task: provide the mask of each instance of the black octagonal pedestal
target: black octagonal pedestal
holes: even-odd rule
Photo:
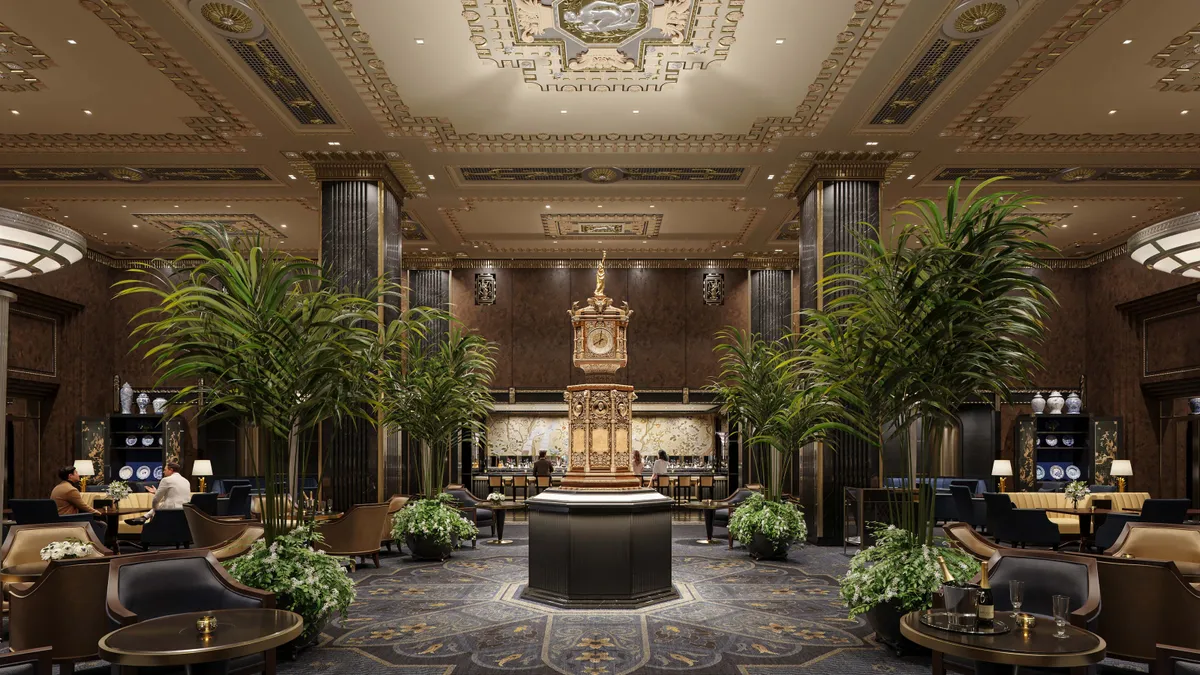
[[[671,500],[651,489],[611,490],[570,490],[547,489],[527,502],[529,513],[529,581],[522,598],[565,608],[637,608],[679,597],[671,578]]]

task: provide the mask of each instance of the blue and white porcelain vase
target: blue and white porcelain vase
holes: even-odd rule
[[[137,395],[136,402],[139,409],[139,414],[144,415],[148,414],[150,403],[150,397],[144,392]]]
[[[1200,396],[1195,398],[1190,398],[1189,403],[1192,415],[1200,415]]]
[[[1030,403],[1034,415],[1039,415],[1044,412],[1046,405],[1046,401],[1040,392],[1036,392]]]
[[[134,397],[134,392],[130,384],[127,382],[121,386],[119,396],[121,414],[132,414],[132,409]]]
[[[1078,394],[1074,392],[1069,392],[1065,400],[1065,405],[1066,413],[1072,415],[1077,415],[1081,413],[1082,401]]]
[[[1065,401],[1060,392],[1053,390],[1046,400],[1047,407],[1046,414],[1057,415],[1062,414]]]

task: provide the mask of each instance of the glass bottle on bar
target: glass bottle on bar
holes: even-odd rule
[[[978,619],[978,625],[982,628],[991,628],[994,624],[994,598],[988,575],[988,564],[985,560],[981,565],[980,589],[978,593],[977,613]]]

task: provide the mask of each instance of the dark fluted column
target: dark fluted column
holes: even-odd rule
[[[370,289],[378,277],[384,276],[394,283],[401,282],[401,210],[405,191],[384,160],[373,153],[315,153],[305,156],[311,163],[321,187],[321,263],[340,289],[351,292],[362,292]],[[388,434],[361,420],[336,424],[322,424],[320,453],[323,474],[327,488],[324,497],[333,499],[336,508],[343,510],[353,504],[382,501],[389,494],[384,474],[386,465],[399,463],[400,448],[398,434]],[[400,310],[400,298],[393,298],[382,310],[384,321],[397,317]]]
[[[832,296],[818,293],[819,280],[834,272],[848,259],[830,253],[859,251],[858,236],[872,236],[865,222],[878,229],[880,222],[879,192],[887,161],[823,161],[817,160],[800,184],[797,193],[801,210],[799,256],[801,309],[821,309]],[[879,483],[877,448],[849,434],[839,433],[834,438],[836,450],[822,443],[804,449],[796,468],[800,499],[804,505],[810,536],[822,543],[839,543],[843,536],[845,487],[870,487]]]
[[[410,269],[408,273],[409,307],[427,307],[450,311],[450,269]],[[420,493],[419,473],[415,470],[419,455],[419,444],[408,434],[404,434],[403,445],[403,461],[393,466],[389,463],[385,472],[389,486],[394,481],[396,486],[395,491],[411,495]],[[470,477],[462,474],[460,457],[461,447],[458,452],[453,452],[444,474],[448,483],[465,483],[470,490]],[[439,320],[428,325],[422,342],[426,348],[446,339],[449,329],[449,321]],[[413,469],[405,471],[404,466]]]

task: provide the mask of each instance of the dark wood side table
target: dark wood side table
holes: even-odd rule
[[[488,540],[483,543],[494,545],[503,545],[512,544],[513,540],[505,540],[503,537],[503,532],[507,511],[513,511],[526,508],[525,502],[506,501],[498,504],[487,501],[482,501],[475,504],[475,508],[482,508],[492,510],[495,526],[496,538],[492,540]]]
[[[184,666],[189,674],[222,674],[227,672],[229,660],[262,652],[269,663],[274,660],[274,649],[299,636],[305,627],[301,616],[290,611],[271,609],[228,609],[172,615],[147,620],[121,628],[102,637],[98,644],[99,656],[125,670],[129,667]],[[197,620],[206,615],[215,617],[219,624],[209,637],[201,635],[196,627]]]
[[[697,543],[704,544],[710,544],[721,543],[713,538],[713,526],[715,511],[720,508],[729,506],[729,505],[710,499],[701,501],[694,501],[678,504],[680,507],[691,510],[702,510],[706,529],[706,538],[697,540]]]
[[[922,611],[908,613],[901,620],[901,633],[913,642],[933,651],[932,675],[945,675],[944,655],[990,664],[1047,668],[1070,668],[1073,675],[1086,675],[1088,667],[1105,659],[1106,643],[1101,637],[1089,631],[1070,625],[1066,626],[1067,638],[1054,637],[1056,627],[1052,617],[1037,615],[1036,625],[1027,632],[1017,628],[999,635],[971,635],[934,628],[921,623],[919,617]],[[1013,612],[996,612],[996,618],[1013,624]]]

